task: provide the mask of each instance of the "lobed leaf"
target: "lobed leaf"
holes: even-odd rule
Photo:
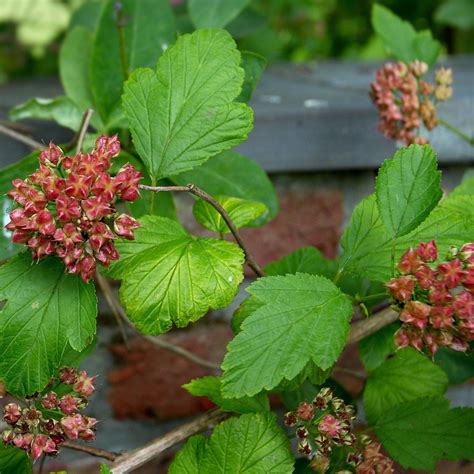
[[[167,218],[155,216],[145,216],[140,221],[141,226],[135,233],[135,241],[118,241],[116,246],[121,258],[112,265],[109,276],[121,280],[120,297],[129,317],[140,331],[150,334],[168,331],[174,324],[179,327],[183,327],[203,316],[210,309],[216,309],[230,305],[243,278],[242,266],[244,261],[243,252],[233,243],[215,239],[193,237],[177,222]]]
[[[141,69],[132,74],[126,84],[123,97],[123,106],[128,119],[137,151],[147,167],[151,177],[156,179],[180,173],[203,163],[211,157],[244,141],[252,128],[253,112],[246,104],[233,102],[241,90],[244,71],[239,67],[240,55],[234,41],[228,33],[222,30],[204,29],[180,37],[174,46],[168,49],[159,60],[156,72],[150,69]]]
[[[0,473],[5,474],[32,474],[32,463],[26,452],[18,448],[11,446],[6,446],[0,441]]]
[[[263,390],[271,390],[284,379],[290,380],[300,373],[310,360],[323,370],[329,368],[336,360],[344,346],[352,313],[352,306],[350,300],[330,281],[323,277],[299,273],[295,275],[268,277],[259,279],[248,288],[248,292],[264,304],[243,321],[240,332],[228,346],[228,352],[223,363],[223,396],[232,398],[244,396],[251,396]]]

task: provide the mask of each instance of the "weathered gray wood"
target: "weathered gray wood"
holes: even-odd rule
[[[267,70],[258,86],[251,104],[255,111],[255,127],[248,141],[236,149],[258,161],[270,172],[292,172],[351,169],[369,169],[378,167],[383,159],[391,155],[397,146],[393,142],[383,137],[377,130],[377,113],[368,96],[369,85],[380,63],[323,61],[302,66],[285,64],[273,65]],[[454,69],[454,98],[439,107],[441,116],[470,134],[474,131],[474,56],[457,56],[442,62]],[[52,97],[61,94],[61,87],[56,79],[35,79],[15,82],[0,88],[0,118],[6,118],[8,110],[13,106],[33,96]],[[474,149],[442,127],[438,127],[431,135],[433,145],[442,164],[473,163]],[[43,122],[34,122],[35,130],[33,136],[45,144],[51,139],[61,142],[67,141],[71,136],[70,132]],[[15,161],[28,152],[27,147],[13,142],[10,138],[0,136],[0,162],[2,166]]]

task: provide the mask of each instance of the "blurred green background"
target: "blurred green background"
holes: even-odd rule
[[[269,62],[280,60],[298,62],[324,58],[380,59],[386,56],[380,39],[373,33],[370,22],[370,13],[373,0],[250,0],[247,8],[226,27],[236,39],[242,49],[258,52],[267,58]],[[101,0],[0,0],[0,81],[3,82],[25,76],[56,74],[59,47],[70,22],[92,26],[97,19],[101,6]],[[448,54],[474,52],[474,0],[380,0],[380,4],[385,5],[402,18],[412,23],[416,29],[431,29],[434,36],[442,42]],[[174,7],[179,34],[192,30],[185,0],[170,0]]]

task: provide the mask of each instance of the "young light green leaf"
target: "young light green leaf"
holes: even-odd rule
[[[268,277],[259,279],[248,288],[249,293],[265,303],[242,322],[241,331],[228,346],[228,352],[223,363],[223,397],[231,397],[251,396],[265,389],[270,391],[284,379],[290,380],[300,373],[310,360],[324,370],[330,367],[336,360],[344,346],[352,313],[352,306],[350,300],[330,281],[323,277],[299,273],[295,275]]]
[[[211,157],[244,141],[252,128],[253,112],[246,104],[233,102],[240,92],[243,81],[243,70],[239,67],[240,55],[231,36],[223,30],[205,29],[181,36],[173,47],[169,48],[159,60],[156,73],[150,69],[141,69],[135,72],[126,83],[123,98],[123,106],[128,119],[137,151],[147,167],[150,176],[156,179],[183,172],[203,163]]]
[[[340,267],[344,270],[364,276],[373,281],[387,282],[392,276],[391,262],[392,244],[395,251],[394,257],[396,263],[409,246],[415,246],[420,242],[425,242],[435,238],[441,255],[445,254],[451,245],[461,245],[474,239],[474,196],[457,196],[444,201],[432,211],[425,221],[410,233],[395,240],[394,244],[379,215],[375,196],[371,195],[356,206],[349,225],[342,236],[341,243],[343,251],[340,261]]]
[[[2,354],[0,361],[0,376],[5,380],[8,391],[16,395],[25,396],[43,388],[61,365],[68,343],[79,352],[90,343],[95,333],[96,325],[97,302],[93,285],[84,283],[78,276],[65,274],[63,264],[59,259],[51,257],[42,260],[37,264],[33,264],[30,253],[23,253],[0,267],[0,298],[7,301],[0,314],[0,350]]]
[[[92,90],[98,112],[105,124],[109,123],[111,114],[118,108],[123,89],[123,84],[126,78],[126,73],[131,72],[139,67],[150,67],[155,64],[162,51],[175,41],[176,32],[172,10],[167,0],[121,0],[120,5],[123,25],[119,29],[117,25],[118,19],[114,0],[108,0],[103,8],[95,36],[91,55],[90,76],[92,83]],[[120,36],[123,32],[124,52],[120,46]],[[125,73],[124,68],[129,69]]]
[[[394,238],[406,234],[414,229],[425,219],[438,203],[442,195],[442,190],[440,186],[441,178],[441,173],[437,168],[437,163],[435,155],[430,145],[413,145],[398,150],[391,159],[385,160],[379,171],[376,183],[376,194],[379,214],[384,224]]]
[[[6,446],[0,441],[0,474],[32,474],[32,463],[26,452],[16,447],[10,446]]]
[[[201,378],[195,379],[183,386],[188,392],[195,396],[203,396],[207,397],[224,411],[229,411],[243,414],[270,410],[267,396],[264,392],[252,397],[245,397],[234,399],[223,398],[221,391],[221,378],[212,376],[207,376]]]
[[[184,446],[176,455],[168,471],[169,474],[195,474],[199,472],[202,458],[207,445],[207,439],[201,435],[195,435],[188,439],[188,440]]]
[[[250,0],[228,0],[224,1],[218,0],[190,0],[188,4],[189,13],[192,21],[196,29],[201,28],[223,28],[231,21],[238,16],[241,11],[246,7]]]
[[[204,474],[247,473],[291,473],[293,469],[294,459],[291,453],[289,442],[286,435],[277,424],[275,415],[270,413],[244,414],[238,418],[232,418],[218,425],[214,430],[209,440],[199,436],[192,437],[184,447],[183,452],[178,454],[170,469],[170,474],[197,473]]]
[[[338,262],[325,258],[317,248],[313,247],[303,247],[285,256],[278,260],[271,263],[265,267],[266,274],[270,276],[275,275],[279,275],[294,274],[299,272],[325,276],[326,277],[332,279],[337,272]]]
[[[112,472],[108,465],[102,464],[100,466],[100,474],[112,474]]]
[[[228,196],[213,196],[226,211],[237,228],[242,228],[268,211],[265,204],[256,201],[252,201]],[[221,233],[229,233],[230,230],[220,214],[215,209],[212,205],[202,200],[197,200],[193,207],[193,213],[195,218],[201,225],[214,232]]]
[[[455,460],[474,460],[474,452],[472,440],[472,436],[474,425],[474,409],[468,408],[459,408],[449,409],[449,401],[441,396],[424,398],[402,403],[382,415],[378,420],[375,429],[377,436],[391,457],[404,467],[429,472],[434,471],[438,460],[442,459]]]
[[[32,98],[23,103],[18,105],[11,109],[9,115],[11,120],[34,119],[54,121],[60,125],[71,129],[75,131],[79,129],[82,119],[83,114],[76,104],[70,98],[63,96],[52,99],[38,98]]]
[[[264,57],[252,52],[242,51],[241,54],[241,67],[245,70],[244,82],[242,86],[242,91],[236,100],[242,102],[249,102],[258,83],[266,67],[266,60]]]
[[[445,372],[433,363],[425,356],[410,348],[404,348],[396,353],[394,357],[390,358],[371,373],[367,381],[363,396],[365,413],[369,423],[373,424],[387,411],[403,402],[427,396],[440,395],[447,389],[448,381]]]
[[[6,167],[0,170],[0,217],[5,224],[10,220],[8,215],[15,207],[14,202],[5,194],[12,189],[12,181],[16,178],[24,178],[35,171],[38,166],[38,152],[33,152],[21,160]],[[0,228],[0,261],[7,259],[23,250],[24,246],[12,243],[11,238],[11,233],[2,225]]]
[[[466,353],[454,351],[447,348],[440,348],[437,352],[435,358],[435,363],[441,367],[446,373],[448,377],[450,385],[454,385],[461,384],[470,379],[474,378],[474,351],[471,343],[471,349]]]
[[[68,32],[61,46],[59,57],[59,70],[62,85],[66,94],[78,107],[80,111],[84,112],[87,108],[92,107],[93,101],[92,93],[90,89],[89,72],[89,68],[93,36],[92,32],[86,28],[81,26],[77,26]]]
[[[171,177],[176,184],[185,185],[191,182],[213,196],[224,195],[261,202],[267,206],[268,212],[255,221],[250,225],[255,226],[262,225],[277,216],[279,206],[278,197],[272,183],[265,172],[258,163],[242,155],[228,151],[220,154],[193,170]]]
[[[359,355],[364,366],[367,371],[372,371],[381,365],[389,355],[395,353],[396,347],[394,340],[394,332],[399,328],[399,323],[394,323],[385,327],[373,334],[365,338],[359,342]]]
[[[120,297],[130,318],[141,332],[149,334],[157,334],[170,330],[173,324],[179,327],[183,327],[203,316],[210,309],[216,309],[224,307],[231,303],[243,278],[242,266],[244,261],[243,252],[233,243],[215,239],[193,237],[177,222],[163,217],[153,216],[145,216],[140,221],[141,227],[137,230],[133,241],[118,241],[116,246],[121,258],[111,266],[110,276],[121,280]]]

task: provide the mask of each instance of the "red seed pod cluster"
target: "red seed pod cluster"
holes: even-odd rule
[[[95,440],[95,427],[97,420],[79,413],[88,403],[88,399],[94,391],[94,385],[95,377],[89,377],[85,371],[77,371],[71,368],[62,368],[58,379],[52,379],[43,393],[36,393],[26,399],[27,405],[23,407],[16,403],[10,403],[5,406],[3,419],[11,427],[3,432],[2,437],[4,444],[17,447],[26,451],[36,461],[42,454],[53,455],[57,454],[60,446],[65,440],[74,440],[81,439],[87,441]]]
[[[420,243],[416,249],[409,248],[401,258],[397,268],[400,274],[385,285],[394,299],[394,306],[400,313],[400,319],[403,324],[394,337],[398,347],[412,346],[421,352],[424,348],[433,356],[441,345],[464,353],[469,347],[469,343],[474,340],[474,243],[466,243],[461,249],[451,248],[445,261],[438,261],[438,251],[434,240],[426,243]]]
[[[435,103],[448,100],[452,95],[452,73],[451,69],[439,68],[435,74],[435,84],[422,79],[428,70],[428,65],[417,60],[407,65],[403,62],[395,63],[388,63],[376,72],[376,79],[371,85],[370,95],[379,112],[379,129],[386,137],[396,140],[400,140],[407,144],[424,144],[428,142],[426,138],[420,135],[420,128],[422,124],[427,130],[431,130],[439,124]]]
[[[120,144],[116,135],[109,137],[102,135],[96,141],[96,148],[90,153],[79,153],[73,156],[65,156],[60,148],[52,143],[39,156],[40,168],[25,180],[15,179],[12,183],[14,187],[8,194],[19,206],[10,213],[10,221],[5,227],[12,232],[12,242],[26,244],[31,251],[34,259],[38,260],[47,255],[55,254],[61,258],[68,272],[79,275],[86,283],[92,278],[97,261],[104,266],[108,266],[111,260],[117,260],[119,256],[113,241],[117,237],[133,239],[133,231],[139,224],[131,217],[125,214],[118,215],[115,206],[116,200],[135,201],[139,196],[138,185],[141,175],[131,164],[125,164],[113,178],[108,171],[111,165],[111,160],[120,153]]]
[[[315,471],[324,473],[329,469],[331,461],[331,452],[334,447],[344,450],[345,458],[343,467],[338,465],[337,472],[353,472],[354,467],[357,474],[379,473],[388,474],[394,472],[392,467],[393,461],[379,453],[380,445],[374,443],[366,436],[357,438],[353,430],[353,422],[355,418],[355,409],[350,405],[346,405],[343,400],[335,396],[330,388],[326,388],[320,390],[311,403],[301,402],[295,411],[291,411],[285,414],[284,419],[286,425],[296,429],[295,433],[298,443],[298,451],[307,456],[312,456],[311,466]]]

